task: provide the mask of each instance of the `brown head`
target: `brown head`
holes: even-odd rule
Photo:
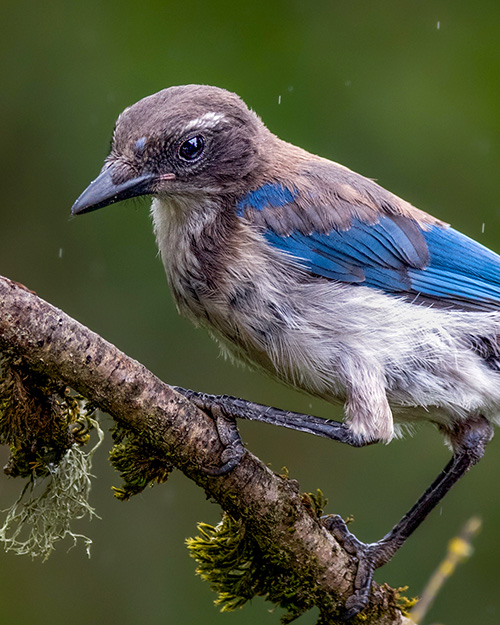
[[[100,174],[79,197],[72,208],[72,214],[82,214],[127,198],[143,195],[190,193],[201,191],[216,193],[233,193],[255,176],[262,164],[262,155],[258,153],[262,135],[272,136],[259,118],[237,95],[217,87],[196,85],[170,87],[145,98],[123,111],[116,122],[111,151]]]

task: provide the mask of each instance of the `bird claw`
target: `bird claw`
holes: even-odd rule
[[[211,476],[220,476],[225,475],[230,472],[240,463],[245,452],[245,449],[240,439],[239,441],[232,442],[227,446],[225,448],[221,455],[221,460],[223,464],[218,467],[205,467],[202,471]]]
[[[240,462],[246,451],[237,428],[236,418],[224,410],[222,403],[223,397],[215,396],[186,389],[174,385],[173,389],[180,393],[214,420],[220,441],[224,447],[221,457],[222,465],[215,467],[207,467],[203,469],[206,474],[212,476],[222,476],[232,471]]]
[[[208,413],[214,421],[221,442],[224,447],[221,457],[222,464],[217,467],[207,467],[203,469],[205,473],[211,476],[220,476],[225,475],[232,471],[241,461],[246,451],[237,428],[236,419],[226,414],[220,406],[215,403],[212,404],[204,406],[204,411]]]
[[[377,543],[368,544],[362,542],[353,534],[349,530],[344,520],[339,515],[328,515],[322,518],[322,523],[325,528],[332,533],[335,538],[347,553],[353,556],[357,564],[357,570],[354,582],[354,593],[346,600],[345,609],[341,617],[344,621],[350,620],[367,607],[370,597],[374,571],[386,561],[384,557],[384,545]]]

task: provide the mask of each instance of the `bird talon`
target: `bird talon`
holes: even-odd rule
[[[219,467],[207,467],[202,470],[208,475],[216,477],[225,475],[231,472],[240,462],[242,458],[243,454],[238,456],[234,456],[226,461]]]
[[[237,428],[236,418],[225,410],[224,405],[224,400],[226,396],[214,396],[174,386],[173,389],[180,393],[204,412],[214,421],[220,441],[224,447],[221,456],[222,465],[214,467],[208,467],[204,469],[205,473],[212,476],[220,476],[225,475],[233,470],[240,462],[246,450],[245,449]]]
[[[342,621],[348,621],[356,616],[366,608],[368,601],[359,600],[355,595],[351,596],[346,603],[346,609],[348,603],[350,599],[355,599],[354,605],[346,610],[340,617]]]
[[[359,599],[358,592],[355,593],[349,597],[345,603],[345,608],[347,612],[346,614],[350,613],[354,608],[358,611],[359,611],[358,607],[359,605]]]
[[[355,557],[357,556],[359,550],[366,546],[365,544],[358,540],[356,536],[350,532],[344,520],[338,515],[324,515],[322,519],[323,526],[330,532],[344,549],[346,552]]]
[[[378,567],[374,564],[377,560],[377,551],[383,552],[385,546],[377,543],[373,544],[362,543],[355,535],[350,532],[344,520],[338,515],[329,515],[322,518],[323,526],[330,531],[337,541],[348,554],[351,555],[353,563],[357,566],[356,576],[353,584],[354,590],[353,594],[346,600],[345,607],[345,611],[342,616],[342,620],[346,621],[352,618],[365,609],[368,604],[371,592],[374,571]]]
[[[342,617],[342,620],[348,621],[366,608],[369,602],[370,597],[374,571],[375,569],[370,561],[366,562],[364,557],[357,556],[355,559],[358,564],[358,568],[354,584],[354,587],[358,589],[345,601],[345,611]],[[365,557],[369,558],[369,554]]]
[[[226,414],[219,405],[213,404],[208,412],[213,419],[217,430],[220,442],[224,445],[224,449],[221,455],[221,460],[223,464],[219,467],[206,470],[209,475],[218,476],[225,475],[233,470],[241,461],[246,451],[237,428],[236,420]]]

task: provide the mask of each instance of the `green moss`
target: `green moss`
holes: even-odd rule
[[[410,617],[410,610],[419,602],[419,597],[407,598],[403,593],[408,590],[408,586],[403,586],[395,589],[395,599],[397,607],[405,617]]]
[[[28,478],[18,500],[7,511],[7,516],[0,530],[0,540],[7,551],[46,558],[53,550],[55,542],[68,536],[76,542],[79,537],[85,541],[88,550],[92,540],[71,531],[71,522],[84,516],[96,516],[89,502],[92,454],[103,439],[103,433],[92,416],[94,408],[81,397],[75,395],[63,384],[28,369],[20,359],[3,357],[0,361],[0,443],[9,445],[11,454],[4,471],[10,476]],[[89,452],[82,447],[89,441],[91,429],[97,429],[99,441]]]
[[[167,456],[159,452],[158,449],[147,443],[144,438],[117,426],[114,430],[113,437],[115,442],[110,454],[110,461],[112,465],[119,473],[124,483],[121,488],[113,487],[115,496],[120,500],[124,501],[141,492],[148,486],[152,486],[156,483],[165,483],[174,467]]]
[[[310,512],[313,517],[320,518],[324,514],[324,510],[328,502],[328,498],[325,498],[321,490],[317,489],[316,493],[302,493],[302,501],[305,506]]]
[[[18,359],[8,359],[4,357],[0,362],[0,443],[9,445],[11,454],[4,471],[8,476],[37,478],[49,475],[52,467],[57,465],[73,445],[84,445],[88,440],[91,427],[89,417],[93,411],[92,407],[84,404],[82,397],[73,395],[67,386],[29,369]]]
[[[296,573],[295,562],[291,561],[277,549],[270,548],[264,552],[246,529],[244,522],[235,520],[225,513],[222,520],[216,527],[203,523],[198,524],[199,536],[186,540],[190,554],[198,563],[197,573],[210,584],[211,588],[219,595],[214,604],[219,605],[222,611],[231,611],[241,607],[255,596],[261,596],[275,605],[283,608],[287,611],[280,621],[286,625],[317,604],[318,598],[315,590],[316,586],[312,571],[309,581],[301,568],[300,578]]]

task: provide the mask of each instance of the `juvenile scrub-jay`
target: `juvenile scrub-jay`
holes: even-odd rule
[[[353,616],[367,604],[374,569],[385,563],[458,479],[481,458],[500,411],[500,256],[346,167],[315,155],[275,137],[237,95],[216,87],[191,85],[172,87],[145,98],[123,111],[116,124],[111,151],[100,174],[74,203],[72,214],[81,214],[130,197],[152,194],[152,214],[157,241],[172,293],[180,312],[197,324],[204,325],[230,356],[267,372],[284,383],[345,407],[346,424],[269,408],[236,399],[189,394],[204,405],[219,401],[226,414],[261,419],[360,446],[378,441],[389,442],[406,425],[428,420],[440,429],[453,449],[453,458],[417,503],[381,541],[367,545],[355,539],[338,516],[326,517],[325,524],[359,561],[359,571],[346,616]]]

